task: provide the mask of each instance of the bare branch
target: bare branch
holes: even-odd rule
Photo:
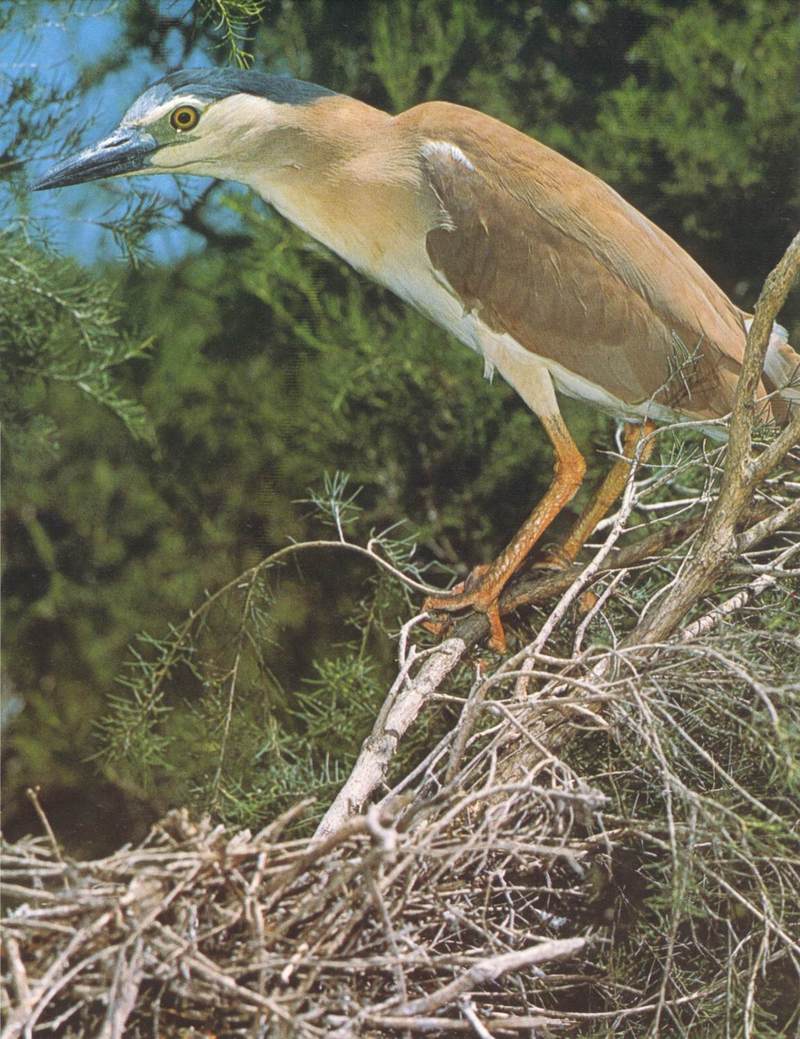
[[[441,644],[426,660],[416,677],[408,680],[401,670],[401,687],[389,709],[381,712],[372,733],[366,739],[356,765],[317,828],[315,839],[322,839],[334,832],[347,819],[359,811],[368,798],[385,778],[391,761],[399,741],[414,721],[426,701],[457,665],[467,648],[465,641],[459,638],[450,638]]]
[[[530,966],[576,956],[587,947],[588,941],[581,937],[540,943],[525,949],[501,955],[484,958],[451,982],[425,997],[407,1003],[399,1008],[399,1013],[406,1016],[426,1016],[455,1001],[465,994],[511,971],[517,971]]]

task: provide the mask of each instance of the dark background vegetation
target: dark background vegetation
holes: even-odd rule
[[[230,29],[259,68],[290,72],[395,111],[434,97],[471,105],[535,135],[604,178],[686,247],[741,307],[748,308],[798,224],[800,22],[794,0],[503,2],[427,0],[363,3],[310,0],[190,4],[133,0],[115,7],[119,32],[100,53],[53,55],[66,71],[52,91],[34,70],[10,62],[1,66],[0,173],[4,183],[0,260],[0,336],[5,447],[4,532],[5,833],[14,837],[37,826],[23,790],[35,783],[63,843],[76,854],[96,853],[137,837],[167,806],[188,803],[234,824],[252,825],[309,790],[323,803],[351,761],[394,667],[391,633],[414,611],[406,594],[363,562],[342,554],[312,553],[281,568],[244,603],[235,587],[209,622],[159,677],[175,628],[210,593],[289,540],[331,535],[323,510],[307,501],[346,471],[360,511],[350,510],[354,538],[404,522],[392,537],[416,542],[415,563],[440,584],[499,549],[549,480],[551,454],[534,419],[504,385],[485,383],[477,358],[241,191],[219,183],[177,196],[166,178],[98,189],[84,221],[117,222],[116,257],[109,226],[95,256],[65,259],[59,218],[30,211],[28,177],[77,137],[65,140],[60,114],[146,62],[160,73],[182,65],[232,60]],[[53,15],[77,19],[98,5],[10,4],[0,25],[9,47]],[[564,411],[599,478],[612,424],[569,403]],[[108,131],[132,98],[109,88],[92,137]],[[189,245],[163,250],[168,220],[190,230]],[[245,641],[249,650],[232,695],[230,671]],[[799,341],[797,300],[786,315]]]

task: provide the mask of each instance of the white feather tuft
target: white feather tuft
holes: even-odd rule
[[[422,153],[426,157],[432,157],[437,155],[446,157],[464,166],[471,171],[475,171],[476,167],[474,165],[461,149],[449,142],[443,141],[428,141],[423,144],[421,149]]]

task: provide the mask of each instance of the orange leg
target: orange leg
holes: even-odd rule
[[[655,424],[648,420],[641,424],[626,423],[623,451],[623,457],[617,460],[608,473],[593,499],[589,502],[565,541],[550,556],[550,560],[560,569],[574,561],[599,522],[607,513],[624,489],[631,471],[631,461],[640,440],[655,429]],[[644,445],[638,461],[643,462],[649,457],[655,442],[651,440]]]
[[[505,651],[505,637],[499,613],[498,600],[504,587],[556,516],[575,494],[584,477],[586,465],[559,412],[555,409],[554,413],[539,416],[555,450],[556,456],[553,479],[546,493],[507,547],[492,564],[480,572],[474,584],[467,580],[464,591],[444,596],[429,597],[424,604],[424,609],[454,611],[471,608],[484,612],[489,620],[491,631],[490,646],[499,651]]]

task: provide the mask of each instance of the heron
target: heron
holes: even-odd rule
[[[626,423],[623,451],[555,556],[560,565],[572,561],[625,486],[633,457],[647,454],[656,424],[689,421],[713,436],[732,407],[750,320],[680,245],[595,175],[531,137],[477,110],[442,101],[426,102],[396,115],[313,83],[253,70],[206,68],[174,71],[143,91],[106,139],[56,164],[34,187],[57,188],[96,179],[160,173],[197,175],[245,183],[284,216],[367,276],[395,293],[482,357],[487,375],[498,371],[540,420],[555,453],[552,481],[526,521],[493,563],[476,568],[459,588],[426,600],[431,611],[480,610],[488,617],[492,647],[502,651],[506,642],[498,604],[501,591],[581,485],[587,465],[561,414],[558,395],[580,399]],[[759,389],[762,415],[781,422],[800,401],[800,392],[792,385],[800,363],[783,327],[774,325]]]

